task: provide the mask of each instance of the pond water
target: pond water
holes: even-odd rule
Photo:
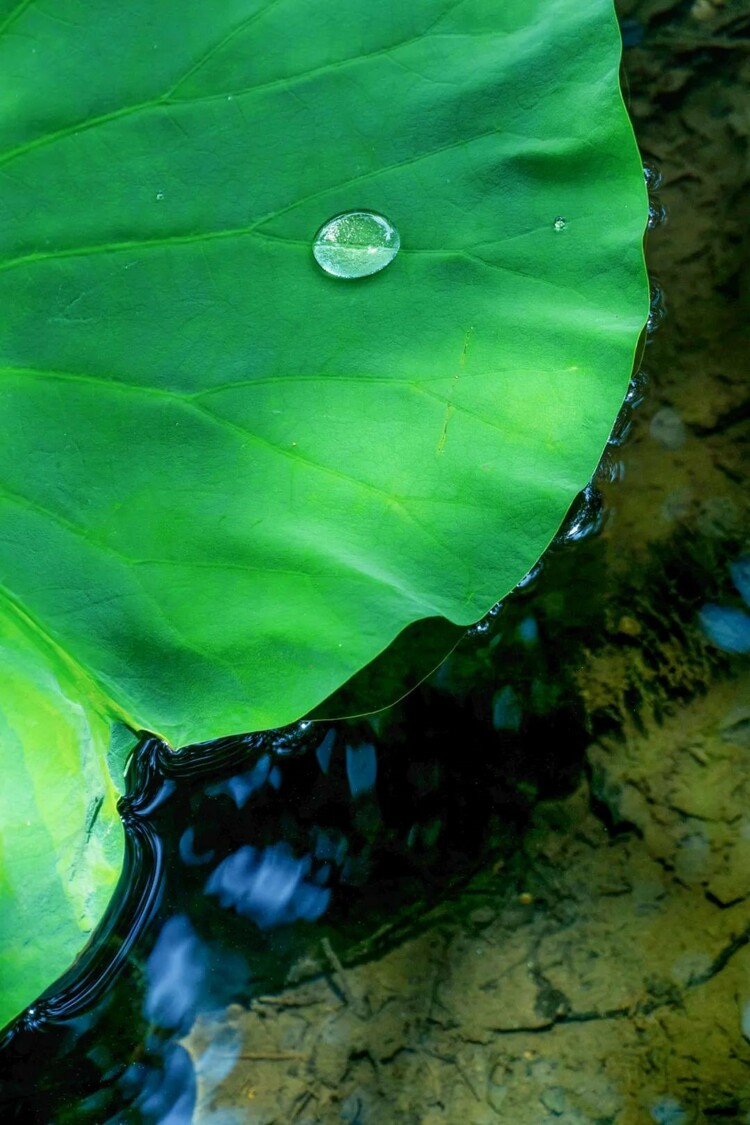
[[[0,1051],[4,1120],[48,1125],[159,1122],[163,1125],[439,1123],[605,1125],[750,1120],[750,704],[746,655],[749,624],[745,375],[750,281],[746,259],[750,64],[730,43],[744,28],[739,5],[633,2],[620,4],[628,29],[631,108],[645,158],[663,171],[648,256],[669,308],[655,300],[644,364],[593,486],[582,495],[541,568],[469,636],[427,622],[372,673],[332,701],[328,714],[367,708],[384,683],[419,686],[389,710],[348,723],[328,719],[173,754],[156,740],[144,740],[131,758],[123,814],[128,836],[127,870],[97,940],[73,969],[14,1028]]]

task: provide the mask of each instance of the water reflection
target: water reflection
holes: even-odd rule
[[[698,616],[704,634],[712,644],[730,654],[743,655],[750,653],[750,616],[743,607],[737,605],[708,603],[702,607]],[[730,564],[728,569],[733,585],[745,607],[750,607],[750,556],[743,556]]]
[[[147,990],[143,1013],[150,1022],[158,1027],[184,1033],[190,1028],[198,1011],[201,994],[205,989],[208,975],[208,954],[185,915],[176,915],[165,922],[147,961],[145,974]]]
[[[185,1048],[173,1042],[168,1042],[151,1052],[148,1066],[141,1062],[131,1065],[122,1077],[119,1084],[125,1101],[140,1112],[143,1121],[155,1125],[191,1125],[196,1101],[196,1076],[192,1060]],[[113,1118],[112,1125],[119,1118]]]
[[[370,743],[364,743],[358,746],[346,745],[346,767],[347,777],[351,794],[355,799],[374,789],[377,773],[377,759],[375,747]]]
[[[376,740],[370,724],[299,724],[293,729],[173,752],[156,739],[145,738],[130,762],[127,797],[120,803],[129,845],[123,884],[98,937],[73,971],[13,1027],[0,1054],[8,1121],[50,1123],[157,1122],[173,1125],[192,1120],[198,1088],[207,1090],[231,1069],[238,1045],[193,1062],[176,1040],[190,1029],[196,1016],[273,992],[290,980],[331,972],[340,960],[372,956],[418,921],[420,911],[475,872],[484,859],[508,851],[527,815],[530,796],[516,785],[517,762],[487,752],[488,741],[497,739],[489,714],[464,724],[469,743],[456,753],[454,725],[439,694],[427,687],[391,717],[393,725]],[[421,735],[419,745],[406,745],[418,712]]]
[[[207,787],[206,792],[209,796],[217,796],[223,793],[229,794],[238,809],[242,809],[254,792],[258,791],[264,784],[269,783],[276,789],[280,788],[281,776],[279,769],[272,765],[271,754],[264,754],[252,768],[244,773],[236,775],[215,784]]]
[[[262,849],[244,846],[221,862],[206,883],[206,894],[216,894],[222,907],[232,907],[241,915],[249,919],[262,929],[290,924],[299,920],[315,921],[324,913],[330,902],[331,890],[319,884],[327,882],[328,869],[324,867],[312,872],[312,857],[307,855],[299,859],[294,857],[289,846],[282,842]]]

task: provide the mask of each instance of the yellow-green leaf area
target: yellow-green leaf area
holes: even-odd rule
[[[116,795],[104,759],[109,737],[109,722],[92,705],[81,702],[87,688],[47,649],[41,648],[34,630],[10,612],[0,620],[0,803],[0,1028],[33,1000],[71,963],[101,917],[119,875],[123,848],[122,830],[115,806]]]

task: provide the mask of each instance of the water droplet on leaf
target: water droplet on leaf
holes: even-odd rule
[[[313,240],[313,255],[322,269],[331,276],[343,279],[354,279],[371,275],[383,269],[393,261],[400,247],[400,237],[398,231],[383,215],[367,210],[353,210],[334,216],[319,229]]]

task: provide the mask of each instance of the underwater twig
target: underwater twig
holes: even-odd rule
[[[327,937],[323,937],[321,941],[321,947],[331,967],[333,980],[347,1003],[359,1016],[364,1017],[365,1013],[362,1005],[351,990],[347,978],[345,969]]]

